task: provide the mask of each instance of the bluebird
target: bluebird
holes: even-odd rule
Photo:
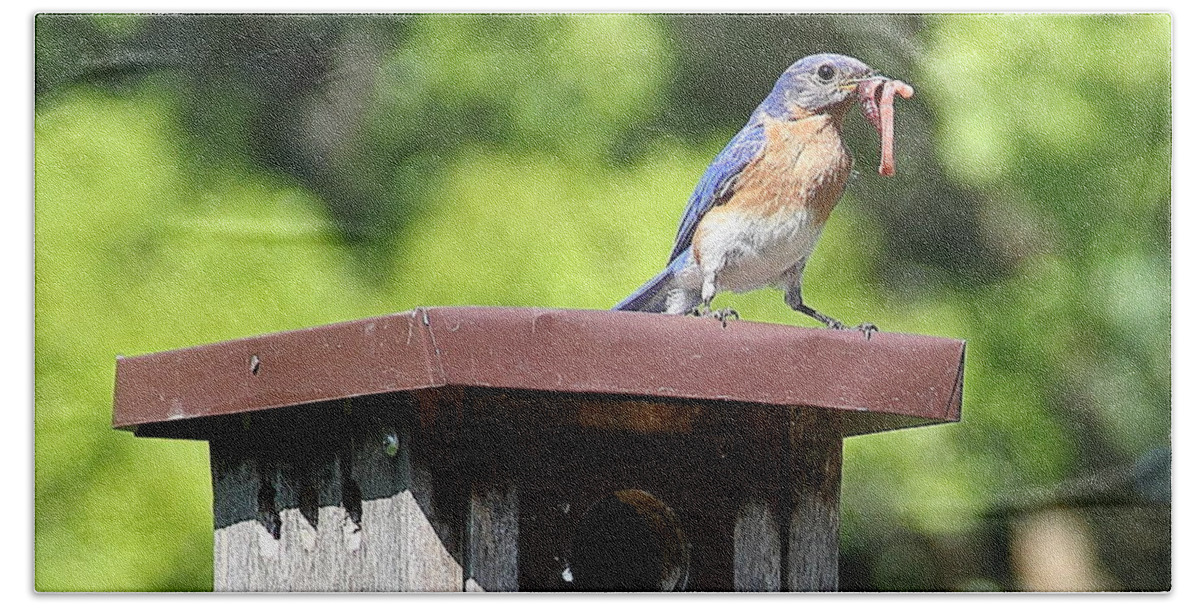
[[[718,291],[741,293],[772,285],[783,290],[786,304],[833,329],[846,329],[845,324],[806,305],[801,292],[803,273],[827,219],[843,193],[854,162],[841,137],[844,117],[864,90],[863,114],[879,128],[879,103],[874,94],[887,79],[856,58],[834,54],[817,54],[800,59],[786,70],[746,124],[716,157],[699,181],[684,212],[666,268],[613,308],[619,310],[715,316],[722,320],[737,313],[731,310],[712,312],[711,303]],[[866,322],[856,328],[870,336],[876,327]],[[890,120],[890,89],[885,109]]]

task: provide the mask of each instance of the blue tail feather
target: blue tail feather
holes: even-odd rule
[[[612,308],[617,311],[636,311],[662,313],[666,311],[667,298],[677,272],[685,265],[690,252],[689,248],[672,260],[665,269],[649,280],[627,297]]]

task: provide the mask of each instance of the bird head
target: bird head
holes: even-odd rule
[[[818,114],[833,114],[842,115],[858,99],[857,92],[859,83],[878,76],[877,71],[855,58],[836,54],[818,54],[808,56],[792,64],[778,79],[772,91],[759,109],[775,118],[796,118]]]

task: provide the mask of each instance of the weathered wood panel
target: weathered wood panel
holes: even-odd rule
[[[750,499],[742,505],[737,515],[733,533],[734,556],[733,591],[743,592],[756,591],[776,592],[781,590],[781,558],[780,525],[773,507],[763,499]]]
[[[789,413],[789,469],[791,473],[791,510],[787,520],[787,553],[784,577],[786,591],[836,591],[838,587],[838,545],[840,520],[839,507],[842,455],[841,419],[839,413],[812,408],[796,408]]]
[[[519,591],[519,496],[515,483],[510,479],[475,482],[471,491],[468,524],[468,545],[466,549],[469,568],[469,578],[480,590],[493,591]]]
[[[214,542],[214,589],[218,591],[458,591],[463,589],[463,568],[438,533],[432,499],[432,474],[413,449],[409,431],[370,428],[343,442],[327,441],[306,442],[300,438],[273,444],[273,450],[252,449],[245,440],[212,441],[215,525]]]
[[[463,570],[437,530],[438,523],[445,527],[453,524],[439,522],[440,517],[433,505],[433,474],[414,449],[411,433],[384,428],[357,448],[353,471],[362,488],[362,521],[361,525],[363,572],[370,576],[352,590],[373,591],[458,591],[462,589]],[[396,455],[388,455],[394,447]]]
[[[281,543],[276,532],[280,529],[277,517],[266,517],[259,514],[260,494],[262,487],[273,488],[273,482],[261,470],[265,464],[261,458],[234,458],[213,449],[211,460],[214,486],[214,515],[217,526],[214,539],[214,590],[239,592],[268,590],[274,566],[281,554]],[[268,502],[274,505],[273,490]],[[272,506],[269,512],[278,515]]]

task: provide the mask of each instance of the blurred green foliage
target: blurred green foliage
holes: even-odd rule
[[[874,174],[878,142],[856,118],[847,134],[862,172],[834,216],[806,273],[806,298],[838,318],[874,321],[886,330],[968,339],[963,423],[848,440],[843,487],[843,587],[881,589],[1011,589],[1011,574],[988,561],[984,515],[1006,496],[1132,462],[1170,437],[1170,20],[1166,15],[514,16],[41,16],[36,20],[35,213],[35,587],[41,590],[171,590],[211,588],[211,518],[206,450],[202,443],[140,439],[109,429],[114,358],[433,305],[486,305],[607,308],[661,268],[686,198],[705,167],[792,60],[823,49],[853,54],[915,85],[918,97],[900,103],[897,117],[899,176],[887,181]],[[755,321],[809,324],[768,290],[718,299]],[[1097,536],[1117,540],[1128,531],[1098,530]]]

